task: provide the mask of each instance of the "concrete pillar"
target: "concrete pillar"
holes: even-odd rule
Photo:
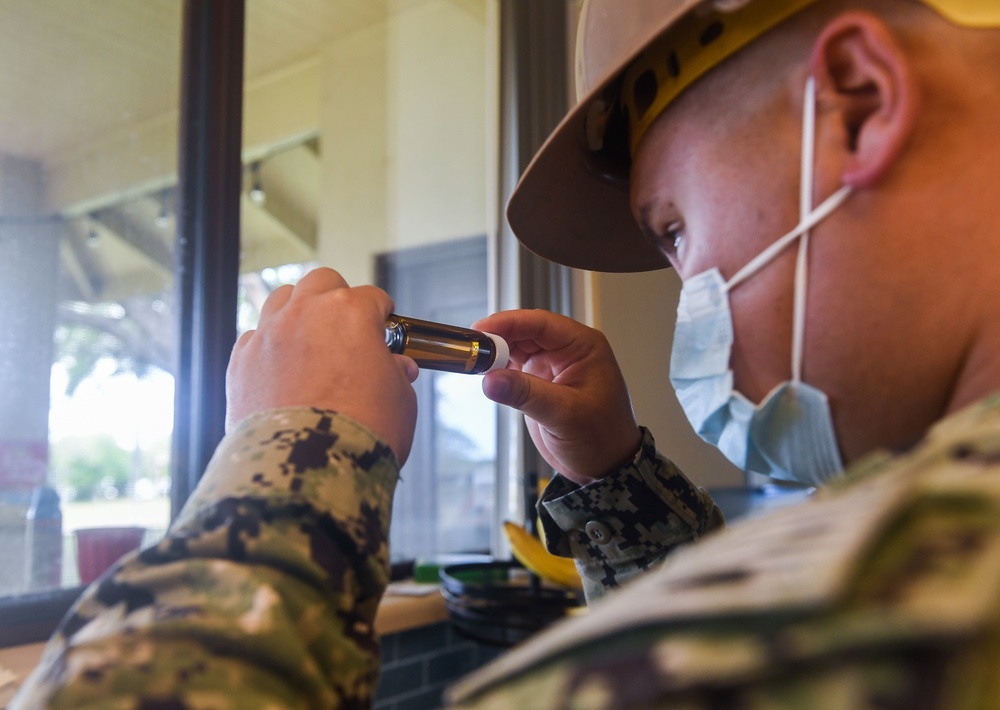
[[[45,484],[48,471],[48,418],[50,401],[49,390],[57,297],[58,249],[57,227],[44,216],[44,176],[41,166],[35,161],[0,155],[0,593],[23,591],[23,572],[27,566],[24,551],[25,524],[33,489]]]

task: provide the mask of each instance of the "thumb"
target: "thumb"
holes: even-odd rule
[[[513,370],[497,370],[484,376],[482,383],[484,395],[491,400],[518,410],[539,423],[551,422],[558,413],[567,407],[560,394],[562,387],[537,377]]]

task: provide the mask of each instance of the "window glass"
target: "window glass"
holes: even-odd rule
[[[482,395],[480,377],[425,370],[414,384],[418,402],[419,414],[412,448],[394,504],[394,521],[390,537],[391,554],[398,559],[411,559],[435,552],[488,551],[495,507],[496,455],[496,406]],[[411,316],[444,323],[468,324],[488,314],[487,271],[487,239],[479,237],[399,250],[378,256],[377,284],[393,294],[398,311]]]
[[[0,1],[0,486],[0,598],[65,587],[91,580],[124,552],[161,535],[168,524],[174,354],[172,287],[181,5],[173,0],[34,0],[30,2]]]
[[[496,23],[487,0],[248,0],[244,119],[245,182],[242,203],[241,329],[253,327],[265,296],[279,284],[292,282],[314,265],[333,266],[353,285],[380,283],[388,288],[402,314],[467,325],[488,312],[486,249],[496,152],[494,55]],[[421,374],[417,385],[420,413],[417,444],[396,491],[391,549],[394,560],[450,551],[488,549],[493,518],[496,459],[495,408],[482,397],[478,377]],[[434,311],[414,312],[425,305],[376,278],[377,259],[455,244],[460,251],[471,240],[479,240],[481,260],[458,267],[471,277],[472,289],[461,279],[434,278]]]

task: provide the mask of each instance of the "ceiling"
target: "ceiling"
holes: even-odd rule
[[[144,126],[163,124],[164,116],[176,116],[180,81],[183,1],[179,0],[0,0],[0,160],[15,158],[32,167],[32,176],[53,174],[79,154],[99,156],[112,137],[127,149],[130,135],[137,146],[145,139]],[[124,301],[138,293],[155,294],[170,285],[175,222],[172,184],[140,185],[97,203],[54,207],[61,229],[61,299],[89,302]],[[274,265],[311,259],[314,255],[320,178],[320,141],[315,135],[269,153],[261,169],[267,192],[266,202],[251,201],[244,190],[241,205],[242,271],[250,272]],[[428,0],[247,0],[245,74],[247,85],[316,56],[322,46]],[[0,197],[0,227],[44,206]],[[160,174],[175,173],[172,149]],[[82,163],[92,174],[99,166],[87,156]],[[477,6],[468,0],[450,0],[461,6]],[[145,160],[141,153],[129,160]]]
[[[0,153],[46,161],[77,147],[176,109],[180,73],[182,0],[0,0]],[[316,54],[320,45],[386,18],[387,14],[419,4],[422,0],[247,0],[245,74],[248,81]]]
[[[71,155],[88,154],[98,157],[112,135],[119,142],[142,133],[143,128],[177,114],[181,57],[182,0],[0,0],[0,228],[18,224],[33,205],[28,201],[5,198],[11,167],[28,165],[35,186],[38,175],[52,175]],[[121,199],[48,216],[58,227],[60,262],[60,323],[86,325],[113,336],[122,351],[164,368],[170,340],[169,306],[175,229],[173,185],[161,184],[122,191]],[[320,140],[313,135],[268,156],[261,170],[266,188],[267,200],[255,203],[245,189],[241,201],[242,272],[246,273],[285,263],[306,261],[314,257],[320,178]],[[245,78],[248,84],[315,56],[322,46],[429,0],[247,0]],[[446,0],[473,9],[480,0]],[[165,165],[175,165],[172,154]],[[23,238],[38,236],[26,231]]]

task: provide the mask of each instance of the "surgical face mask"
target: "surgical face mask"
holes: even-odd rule
[[[800,225],[768,247],[726,282],[716,267],[686,280],[682,288],[671,358],[670,377],[681,404],[696,431],[741,469],[816,486],[841,472],[843,467],[827,398],[823,392],[803,382],[801,375],[808,276],[807,269],[809,230],[838,208],[850,194],[850,187],[844,186],[813,211],[812,205],[815,121],[815,83],[810,77],[805,93],[800,210]],[[734,389],[730,358],[734,334],[728,293],[767,265],[797,239],[799,244],[795,274],[792,378],[773,389],[757,407]]]

